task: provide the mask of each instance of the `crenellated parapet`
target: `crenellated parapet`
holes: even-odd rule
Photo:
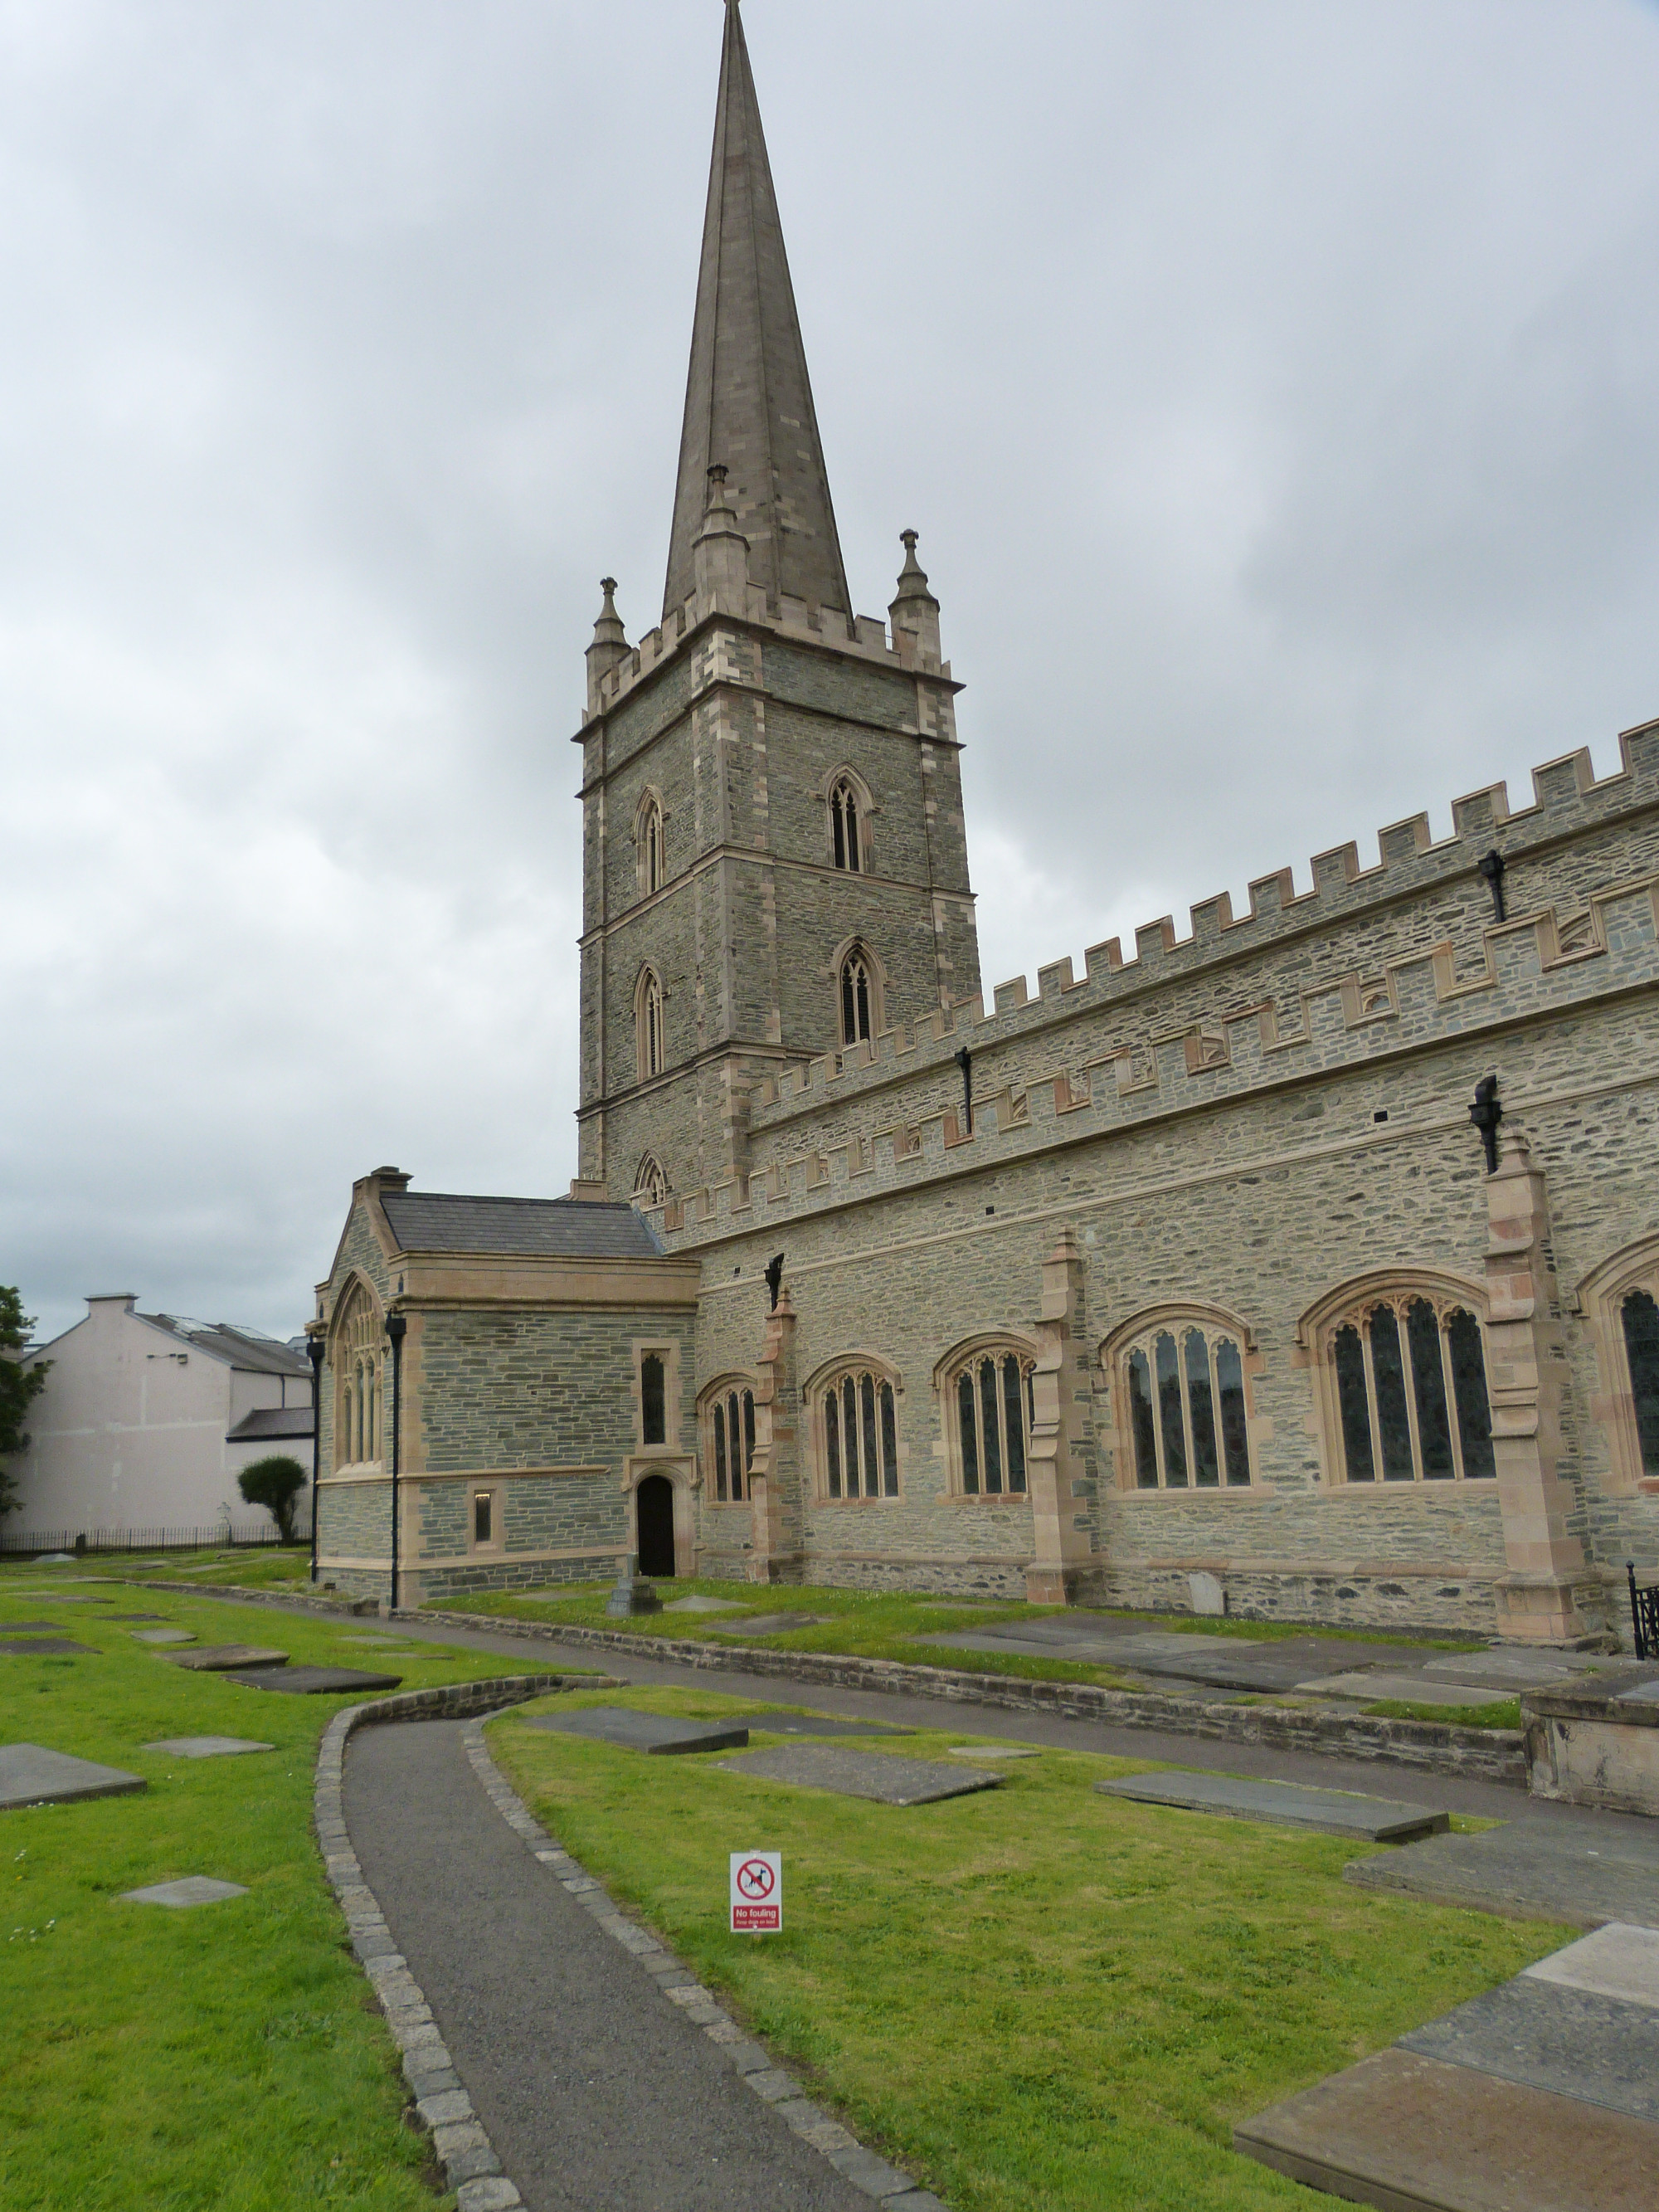
[[[1316,860],[1314,890],[1294,896],[1287,872],[1253,883],[1251,914],[1234,919],[1224,896],[1193,908],[1191,935],[1178,940],[1167,918],[1138,932],[1135,957],[1125,960],[1117,942],[1091,950],[1081,980],[1066,959],[1040,970],[1034,995],[1023,978],[858,1047],[820,1057],[756,1087],[750,1102],[750,1173],[670,1200],[656,1215],[670,1249],[972,1166],[989,1168],[1072,1139],[1119,1131],[1186,1109],[1217,1104],[1285,1081],[1356,1069],[1622,991],[1659,985],[1659,722],[1625,733],[1619,771],[1598,781],[1583,751],[1535,770],[1534,805],[1510,814],[1502,785],[1456,801],[1453,836],[1434,842],[1423,817],[1382,831],[1379,865],[1362,871],[1352,845]],[[1410,925],[1445,915],[1445,888],[1461,881],[1473,921],[1456,938]],[[1497,840],[1506,862],[1507,910],[1503,922],[1480,864]],[[958,1054],[969,1053],[974,1096],[970,1125]]]

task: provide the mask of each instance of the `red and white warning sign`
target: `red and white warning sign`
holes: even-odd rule
[[[781,1854],[768,1852],[733,1852],[730,1859],[731,1932],[738,1933],[781,1932],[782,1925],[782,1875]]]

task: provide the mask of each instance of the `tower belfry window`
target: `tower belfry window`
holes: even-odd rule
[[[873,1036],[872,1002],[874,995],[871,961],[863,948],[855,946],[843,959],[840,975],[842,1041],[844,1047],[869,1040]]]
[[[642,1082],[661,1073],[665,1065],[663,992],[660,981],[653,969],[648,967],[642,969],[636,987],[635,1001],[638,1077]]]
[[[865,872],[866,857],[862,814],[858,794],[849,777],[839,777],[831,789],[830,803],[832,859],[836,868],[851,872]]]
[[[663,817],[661,805],[653,793],[641,802],[637,820],[636,836],[638,853],[639,884],[641,895],[649,896],[661,888],[665,879]]]

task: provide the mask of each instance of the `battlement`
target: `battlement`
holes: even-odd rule
[[[1235,916],[1227,892],[1193,905],[1185,939],[1166,915],[1136,929],[1133,953],[1126,958],[1119,938],[1088,948],[1080,979],[1069,956],[1039,969],[1034,994],[1024,975],[995,985],[989,1005],[977,996],[926,1017],[908,1034],[902,1024],[866,1044],[823,1055],[759,1085],[750,1103],[756,1133],[826,1103],[875,1090],[929,1065],[943,1067],[964,1043],[973,1051],[1026,1037],[1062,1018],[1121,1003],[1273,945],[1293,934],[1346,922],[1396,898],[1418,894],[1477,866],[1502,829],[1506,861],[1659,800],[1659,720],[1620,733],[1620,769],[1598,781],[1588,750],[1580,749],[1533,770],[1534,804],[1511,813],[1502,782],[1453,801],[1454,834],[1436,842],[1425,813],[1386,826],[1378,833],[1379,862],[1363,869],[1353,842],[1313,857],[1313,889],[1297,894],[1289,868],[1252,880],[1249,913]]]
[[[952,682],[951,663],[933,661],[918,653],[913,634],[902,629],[892,632],[882,618],[860,616],[848,618],[831,611],[811,608],[803,601],[783,596],[775,613],[769,611],[765,590],[750,583],[743,619],[749,627],[770,631],[792,641],[823,647],[897,672],[929,676],[947,683]],[[599,704],[592,710],[584,709],[579,743],[592,722],[615,708],[673,655],[685,638],[718,612],[712,595],[693,593],[627,653],[599,680]]]

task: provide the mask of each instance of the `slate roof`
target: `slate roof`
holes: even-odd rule
[[[313,1414],[309,1404],[280,1408],[258,1408],[246,1414],[228,1433],[227,1441],[244,1442],[252,1440],[311,1439],[314,1431]]]
[[[629,1204],[471,1196],[405,1191],[383,1193],[381,1202],[401,1250],[407,1252],[450,1252],[589,1259],[662,1257],[662,1249],[644,1218]]]
[[[736,7],[728,7],[665,601],[665,617],[684,604],[694,588],[693,545],[702,527],[710,465],[727,467],[726,497],[750,544],[748,577],[775,601],[783,593],[849,614],[852,611],[782,231],[741,17]]]
[[[309,1358],[295,1353],[286,1345],[254,1330],[245,1330],[228,1324],[209,1324],[186,1317],[163,1314],[138,1314],[137,1317],[234,1368],[247,1371],[310,1376]]]

